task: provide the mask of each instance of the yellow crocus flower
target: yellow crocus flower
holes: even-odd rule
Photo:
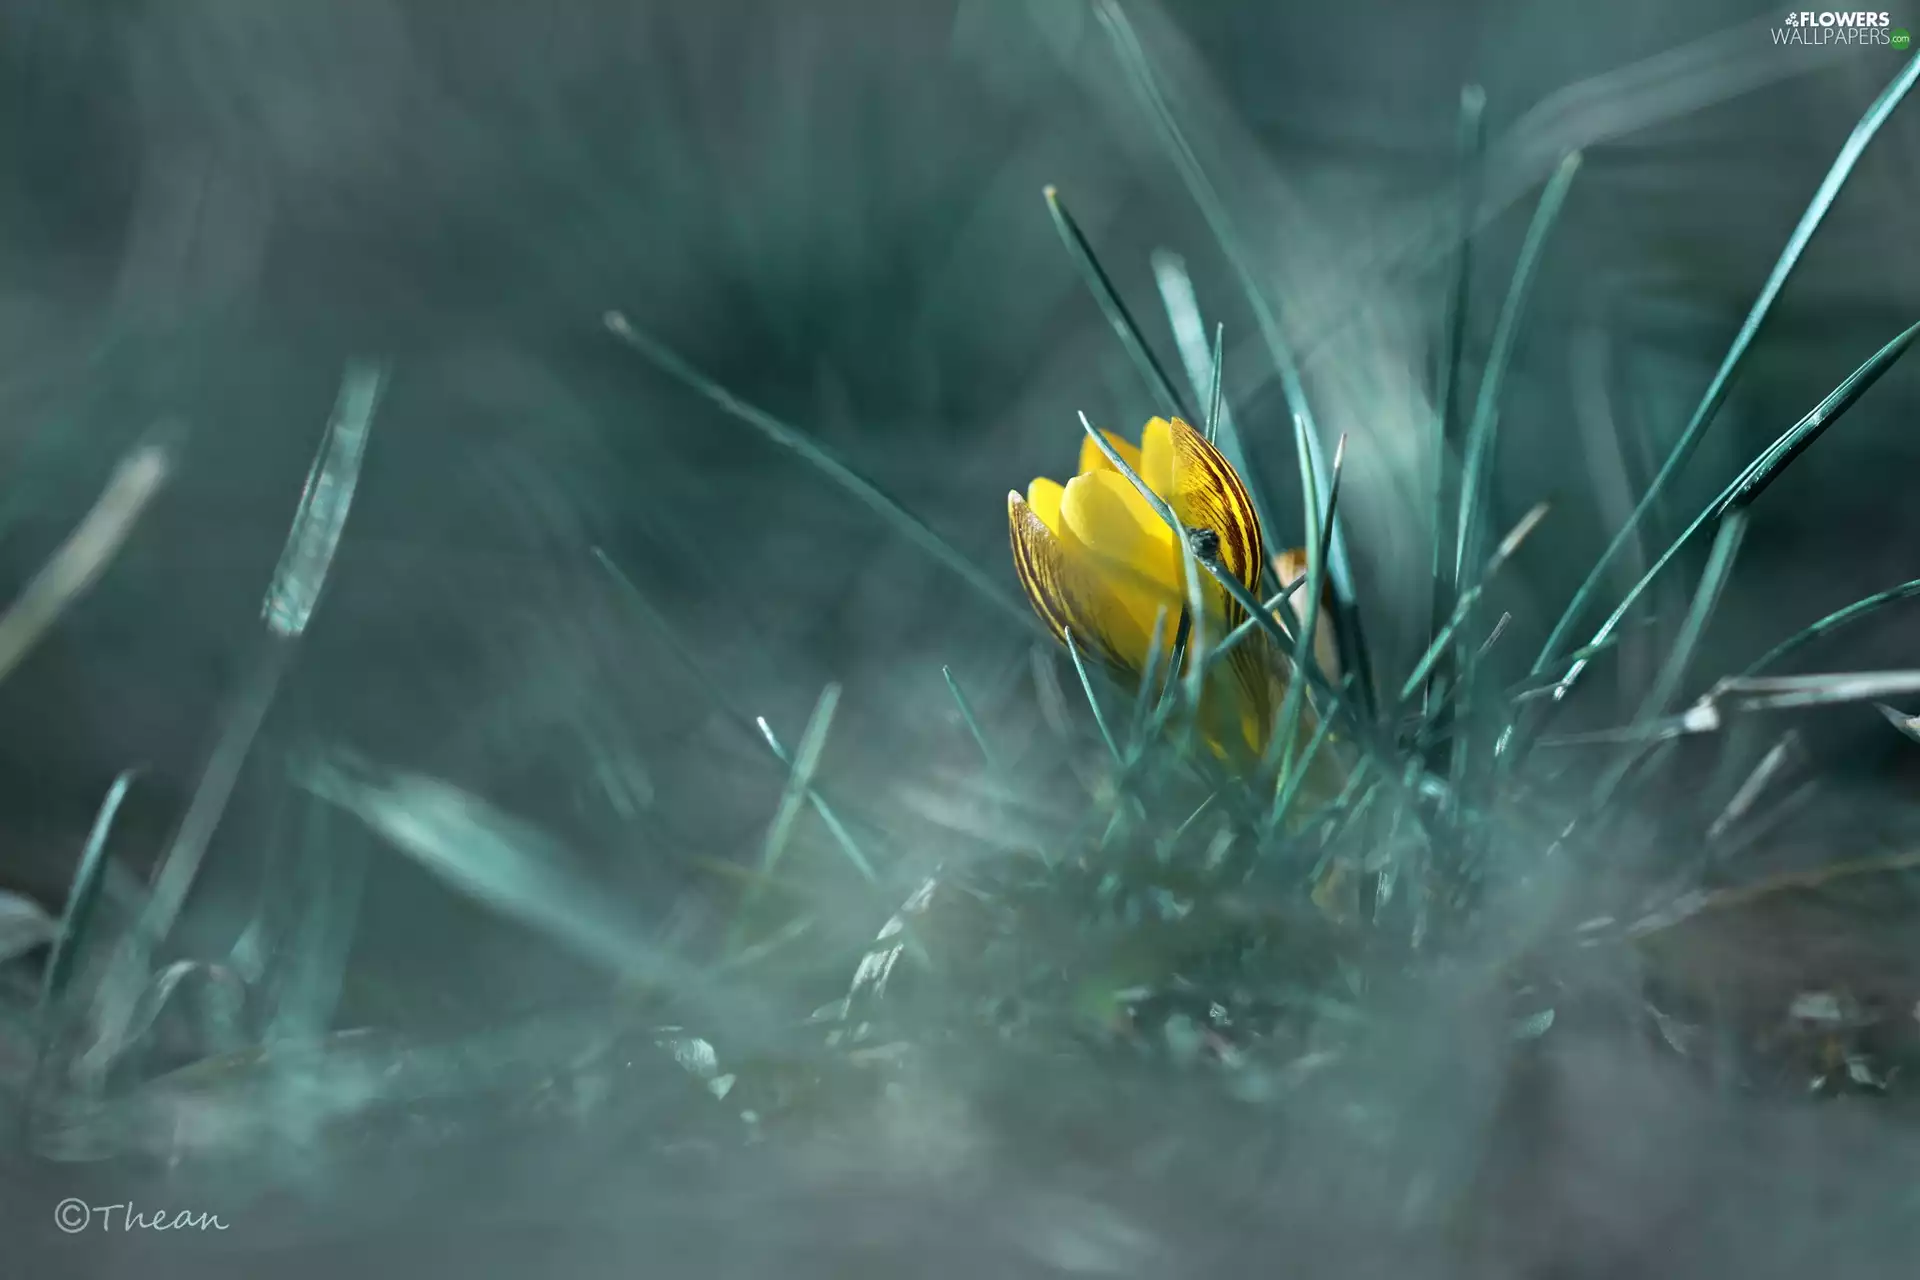
[[[1082,442],[1078,473],[1064,485],[1043,477],[1032,481],[1024,498],[1017,490],[1007,497],[1015,567],[1032,605],[1053,633],[1136,679],[1147,667],[1157,620],[1163,618],[1161,651],[1171,650],[1175,630],[1189,603],[1184,557],[1170,527],[1090,437]],[[1106,432],[1108,442],[1158,497],[1168,503],[1193,545],[1258,596],[1264,553],[1259,522],[1242,480],[1216,447],[1184,421],[1155,417],[1145,426],[1139,446]],[[1202,695],[1201,732],[1222,757],[1263,752],[1283,684],[1264,632],[1254,632],[1212,669]],[[1200,569],[1205,643],[1214,646],[1246,614],[1218,583]]]

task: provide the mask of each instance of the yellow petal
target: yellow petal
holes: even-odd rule
[[[1081,648],[1107,663],[1122,663],[1122,658],[1103,637],[1098,603],[1103,592],[1089,569],[1070,558],[1063,542],[1016,490],[1008,494],[1010,540],[1017,574],[1033,608],[1057,639],[1064,641],[1070,629]]]
[[[1066,485],[1061,506],[1061,537],[1069,561],[1087,566],[1098,583],[1092,602],[1102,637],[1126,666],[1138,672],[1144,665],[1156,619],[1162,614],[1177,619],[1181,603],[1180,560],[1172,532],[1130,482],[1116,471],[1106,470],[1080,475]]]
[[[1333,600],[1330,584],[1323,581],[1319,608],[1315,625],[1314,655],[1324,674],[1336,684],[1341,678],[1338,654],[1338,636],[1333,617]],[[1308,564],[1305,548],[1293,548],[1274,556],[1275,573],[1282,587],[1289,585],[1307,572]],[[1304,624],[1306,589],[1304,585],[1289,598],[1283,619],[1296,634]]]
[[[1099,470],[1114,471],[1113,464],[1093,440],[1083,432],[1077,473],[1084,474]],[[1107,441],[1126,462],[1138,472],[1142,464],[1141,453],[1137,447],[1114,432],[1102,432]]]
[[[1041,476],[1030,483],[1026,499],[1033,512],[1049,530],[1057,535],[1061,528],[1060,515],[1063,487],[1057,482]]]
[[[1176,467],[1175,433],[1173,424],[1164,418],[1156,417],[1149,421],[1143,430],[1139,461],[1134,463],[1136,470],[1154,492],[1164,500],[1171,502],[1174,496],[1174,482]]]
[[[1171,477],[1169,501],[1181,523],[1190,531],[1209,530],[1217,539],[1219,563],[1251,591],[1257,591],[1264,566],[1261,529],[1252,502],[1239,476],[1218,449],[1184,421],[1176,420],[1168,425]],[[1146,451],[1151,466],[1153,450],[1150,436]]]

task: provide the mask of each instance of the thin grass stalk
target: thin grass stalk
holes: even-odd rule
[[[1150,347],[1084,234],[1060,198],[1056,187],[1048,184],[1042,192],[1057,231],[1110,326],[1118,337],[1147,388],[1166,414],[1190,419],[1176,388]]]
[[[1537,675],[1547,668],[1586,612],[1612,560],[1631,539],[1633,531],[1689,459],[1730,391],[1732,382],[1779,295],[1870,142],[1920,78],[1920,57],[1908,61],[1870,106],[1850,134],[1793,231],[1698,405],[1634,510],[1595,563],[1542,646],[1531,673]],[[1609,630],[1623,610],[1616,610],[1615,619],[1609,619]]]

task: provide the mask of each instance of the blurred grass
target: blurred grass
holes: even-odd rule
[[[902,761],[898,775],[836,771],[835,749],[860,726],[829,682],[804,721],[741,703],[735,667],[700,651],[598,547],[596,575],[642,615],[744,751],[772,758],[771,813],[743,814],[758,868],[715,857],[738,891],[716,890],[713,912],[674,929],[645,918],[566,851],[568,842],[518,812],[431,771],[398,768],[325,744],[311,753],[268,738],[264,750],[293,762],[291,785],[353,819],[461,897],[579,959],[572,1009],[452,1037],[411,1024],[404,992],[376,1042],[334,1011],[357,971],[352,942],[363,889],[353,859],[323,826],[309,844],[289,842],[248,946],[183,959],[163,954],[244,758],[254,750],[272,681],[154,879],[116,934],[95,910],[114,817],[131,773],[114,782],[61,911],[32,1023],[34,1073],[19,1095],[27,1133],[53,1159],[306,1153],[320,1131],[375,1160],[400,1141],[562,1114],[658,1145],[664,1134],[743,1146],[784,1125],[789,1133],[859,1124],[906,1063],[931,1052],[1018,1070],[1040,1052],[1081,1084],[1084,1104],[1145,1062],[1273,1118],[1359,1063],[1393,1057],[1393,1001],[1438,973],[1461,978],[1499,1026],[1494,1040],[1550,1047],[1602,1005],[1623,1024],[1657,1032],[1678,1060],[1803,1086],[1802,1050],[1820,1089],[1894,1093],[1915,1048],[1907,973],[1881,940],[1770,968],[1763,983],[1741,966],[1768,935],[1742,913],[1786,915],[1795,927],[1844,932],[1847,912],[1822,895],[1898,879],[1912,869],[1909,850],[1840,861],[1736,889],[1716,887],[1706,857],[1663,868],[1657,884],[1598,876],[1563,895],[1534,894],[1540,878],[1563,866],[1590,873],[1643,815],[1645,792],[1683,775],[1682,752],[1731,778],[1739,720],[1890,699],[1920,688],[1915,672],[1825,674],[1788,685],[1702,680],[1694,672],[1749,523],[1750,505],[1901,358],[1920,326],[1901,332],[1743,470],[1666,551],[1587,645],[1559,652],[1634,524],[1653,509],[1722,402],[1754,336],[1867,143],[1920,72],[1910,63],[1867,114],[1810,205],[1715,377],[1619,533],[1529,669],[1497,644],[1502,622],[1481,625],[1494,577],[1545,514],[1536,504],[1489,555],[1504,373],[1525,333],[1528,288],[1562,207],[1577,152],[1549,180],[1510,277],[1472,414],[1456,405],[1468,325],[1463,251],[1444,337],[1438,437],[1444,448],[1464,425],[1457,489],[1441,492],[1431,527],[1431,581],[1412,610],[1429,626],[1424,653],[1403,673],[1373,669],[1356,621],[1366,586],[1343,556],[1345,439],[1327,457],[1282,311],[1269,299],[1142,46],[1117,4],[1094,8],[1228,266],[1282,386],[1285,412],[1228,401],[1217,335],[1204,420],[1253,462],[1291,434],[1308,565],[1297,627],[1212,563],[1204,564],[1302,673],[1277,709],[1282,753],[1245,777],[1220,769],[1177,730],[1197,714],[1196,686],[1173,678],[1193,637],[1164,618],[1165,686],[1147,681],[1126,714],[1077,645],[1067,655],[1084,706],[1035,710],[1059,686],[1051,647],[1010,687],[930,668],[912,673],[940,714],[901,699],[891,741],[947,738],[958,761],[929,785]],[[805,428],[732,393],[613,312],[606,322],[646,362],[794,454],[940,572],[939,603],[958,635],[968,610],[1014,617],[1024,645],[1037,634],[1003,572],[981,566],[916,510]],[[1645,587],[1711,522],[1716,541],[1664,660],[1625,724],[1598,736],[1535,740],[1584,669],[1605,658]],[[1052,187],[1046,203],[1097,312],[1154,404],[1179,410],[1181,398],[1108,265]],[[326,573],[360,457],[328,463],[333,426],[309,479],[309,499],[332,487],[332,530],[301,588],[305,605],[265,613],[276,633],[302,631]],[[1695,794],[1659,815],[1671,843],[1718,841],[1734,808],[1723,787]],[[1745,672],[1755,677],[1813,641],[1916,594],[1913,583],[1879,593],[1788,635]],[[1645,988],[1582,985],[1579,954],[1652,956]],[[1843,1022],[1794,1014],[1807,995],[1872,988],[1877,1004]],[[1705,965],[1689,932],[1704,920],[1759,931]],[[1313,797],[1302,783],[1321,753],[1350,760],[1339,794]],[[1357,1103],[1332,1122],[1361,1147],[1382,1122]],[[1742,839],[1777,818],[1776,794],[1738,805]],[[1344,677],[1318,669],[1314,636],[1322,624],[1341,639]],[[745,632],[755,605],[732,585],[714,585],[723,615]],[[340,398],[374,410],[366,369],[350,374]],[[1260,493],[1270,543],[1291,508]],[[1311,699],[1320,725],[1298,756],[1294,740]],[[230,1123],[181,1133],[182,1116],[224,1114]],[[446,1126],[401,1125],[431,1100]],[[697,576],[711,568],[697,537],[685,558]],[[770,725],[805,723],[790,752]],[[1472,1177],[1438,1197],[1456,1212]],[[1084,430],[1140,483],[1084,415]],[[1046,433],[1067,457],[1071,422]],[[1197,397],[1201,366],[1182,350]]]

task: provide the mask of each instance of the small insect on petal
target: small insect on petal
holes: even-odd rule
[[[1257,591],[1264,566],[1261,529],[1250,496],[1231,464],[1212,443],[1182,420],[1174,419],[1171,424],[1173,494],[1171,503],[1182,524],[1190,530],[1208,529],[1218,538],[1218,562],[1252,591]]]

